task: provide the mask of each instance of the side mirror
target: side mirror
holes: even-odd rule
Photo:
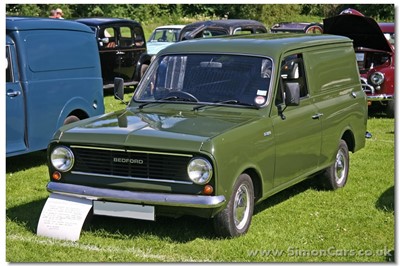
[[[286,106],[298,106],[300,103],[300,84],[297,82],[286,82],[285,85],[285,102]]]
[[[119,78],[117,76],[114,80],[114,98],[119,100],[123,101],[124,95],[124,82],[123,78]]]
[[[99,42],[101,42],[107,44],[110,42],[109,38],[107,37],[103,37],[105,38],[99,38]]]

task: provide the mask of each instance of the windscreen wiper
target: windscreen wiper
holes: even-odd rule
[[[138,106],[138,109],[141,109],[146,106],[150,104],[163,103],[165,103],[165,101],[179,101],[192,102],[194,101],[190,99],[185,97],[176,96],[174,95],[175,96],[170,96],[156,100],[157,101],[147,102],[142,104]]]
[[[256,108],[258,109],[259,108],[251,104],[241,102],[237,100],[231,99],[229,100],[219,101],[208,104],[204,104],[193,107],[192,111],[195,111],[200,109],[201,108],[208,106],[220,106],[224,104],[240,105],[245,106]]]

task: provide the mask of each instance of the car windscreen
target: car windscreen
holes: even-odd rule
[[[239,55],[221,54],[190,54],[186,55],[167,55],[160,57],[152,64],[138,88],[136,90],[134,97],[134,101],[143,102],[179,100],[183,103],[192,102],[196,102],[208,104],[229,103],[236,104],[240,106],[261,106],[267,102],[268,93],[271,79],[272,67],[272,62],[269,58]]]

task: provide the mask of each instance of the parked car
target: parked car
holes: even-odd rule
[[[324,19],[324,32],[327,34],[333,34],[346,36],[354,40],[354,48],[356,52],[359,70],[361,77],[363,86],[367,96],[370,107],[379,109],[385,111],[388,117],[394,117],[395,113],[394,89],[395,71],[394,23],[378,23],[372,18],[366,17],[357,11],[349,9],[336,16],[330,18]]]
[[[275,24],[271,27],[271,32],[274,33],[307,33],[322,34],[323,32],[323,25],[319,23],[311,23],[291,22],[283,22]]]
[[[267,28],[260,22],[254,20],[236,19],[228,19],[224,20],[214,20],[195,22],[187,25],[180,31],[179,41],[192,39],[197,38],[211,37],[225,35],[253,34],[260,33],[264,33],[268,32]]]
[[[314,175],[325,188],[334,190],[345,186],[349,169],[349,151],[355,152],[364,147],[367,118],[366,96],[361,87],[352,41],[346,37],[304,34],[286,36],[279,34],[258,34],[211,38],[179,42],[160,51],[138,86],[128,107],[124,110],[61,128],[49,145],[48,152],[50,181],[47,186],[48,191],[86,199],[92,201],[94,214],[154,220],[157,215],[180,216],[186,214],[212,219],[216,233],[224,237],[233,237],[247,233],[249,229],[255,204],[278,192]]]
[[[88,26],[92,29],[96,36],[98,43],[103,80],[103,85],[105,89],[114,87],[114,78],[118,77],[124,79],[124,86],[136,85],[140,80],[143,74],[146,70],[150,62],[150,57],[147,53],[144,33],[141,24],[133,20],[114,18],[84,18],[75,20]]]
[[[180,30],[186,25],[167,25],[165,26],[161,26],[156,28],[152,33],[147,43],[147,52],[150,56],[154,56],[155,55],[162,49],[178,41]]]
[[[6,156],[8,157],[46,149],[49,142],[56,130],[62,125],[104,113],[103,92],[100,64],[97,45],[93,32],[86,26],[73,21],[22,17],[6,17],[6,38],[5,42],[6,54],[6,94]]]

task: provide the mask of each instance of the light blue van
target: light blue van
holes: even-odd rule
[[[56,130],[62,125],[104,113],[104,103],[101,71],[98,47],[93,31],[87,26],[77,22],[62,20],[38,18],[6,17],[6,24],[6,153],[7,157],[45,149]]]

